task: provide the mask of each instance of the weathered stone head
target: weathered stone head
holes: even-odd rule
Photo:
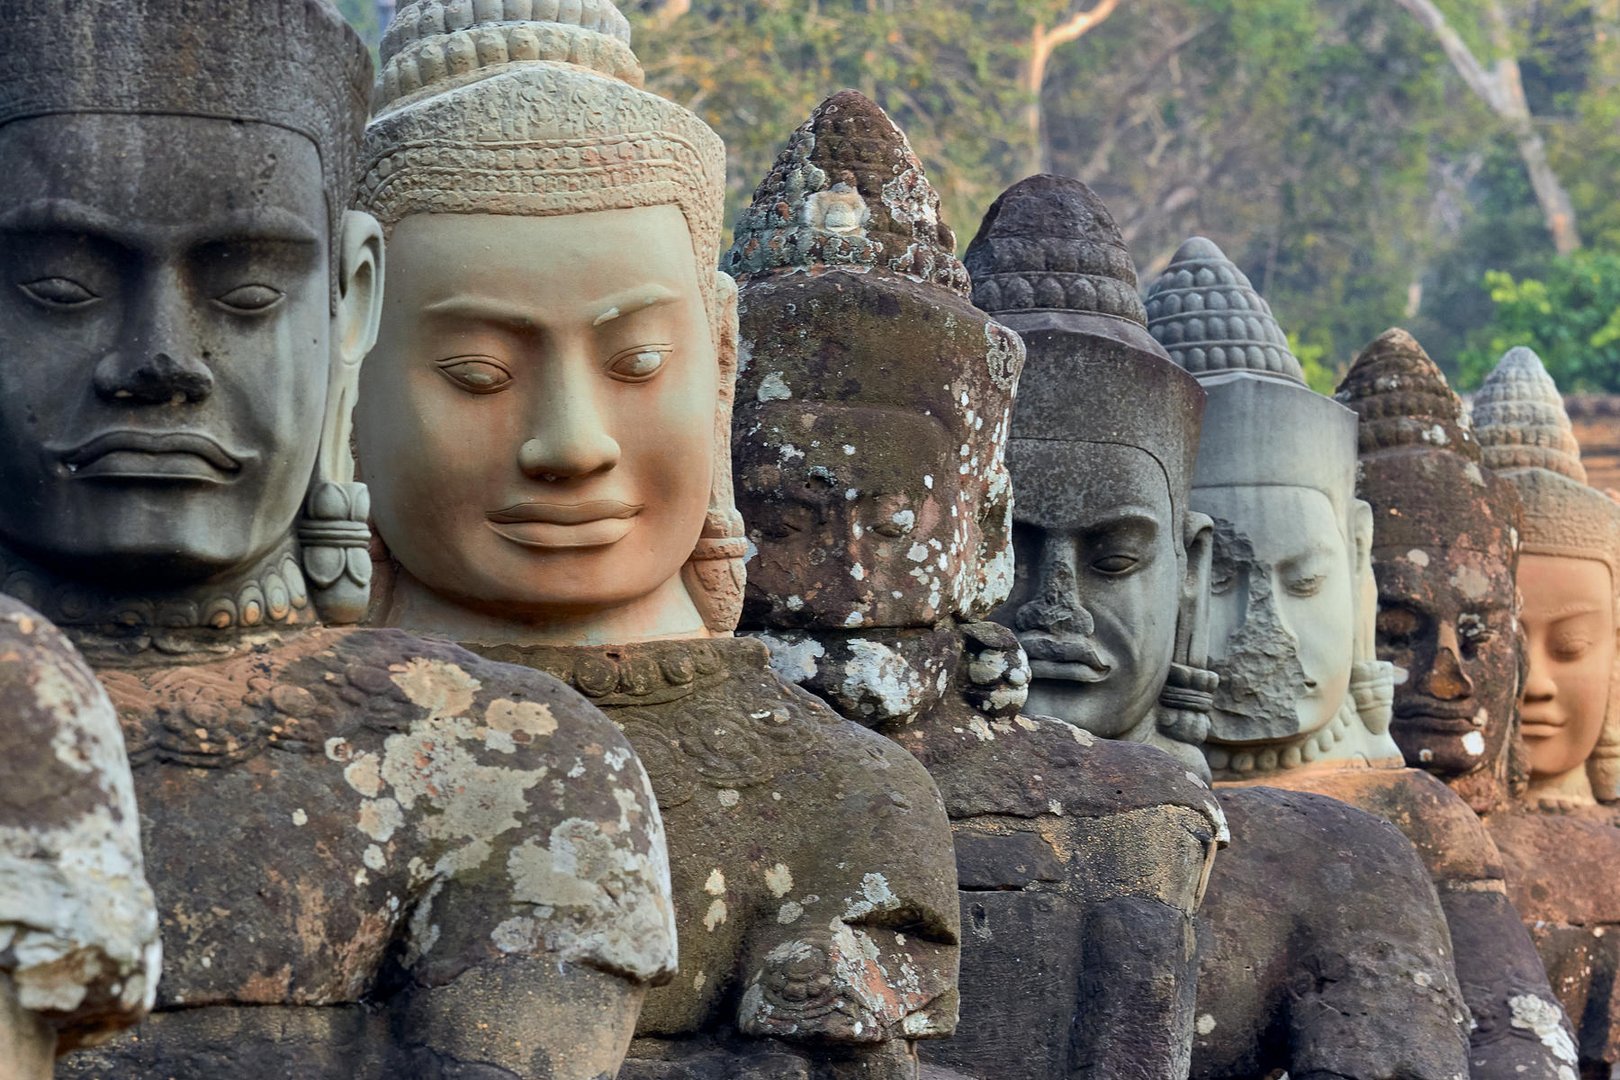
[[[351,484],[347,423],[358,365],[372,338],[380,283],[381,235],[371,218],[346,211],[371,68],[362,43],[326,0],[284,0],[221,6],[209,0],[149,0],[136,18],[115,0],[45,1],[0,10],[0,161],[0,274],[0,453],[10,464],[0,505],[0,543],[12,553],[1,586],[59,622],[221,627],[309,621],[308,598],[290,535],[305,499],[305,562],[329,618],[356,619],[365,607],[365,491]]]
[[[1022,180],[996,199],[966,255],[977,303],[1023,336],[1030,358],[1019,389],[1008,452],[1015,490],[1016,585],[996,618],[1017,630],[1033,670],[1029,711],[1059,717],[1104,737],[1155,743],[1202,770],[1211,676],[1203,670],[1211,531],[1209,519],[1188,509],[1204,396],[1196,380],[1176,366],[1148,332],[1133,264],[1120,232],[1102,201],[1078,179],[1041,175]]]
[[[1514,348],[1504,356],[1474,399],[1473,420],[1485,463],[1515,487],[1523,503],[1523,540],[1517,576],[1529,666],[1520,695],[1521,722],[1531,773],[1530,795],[1553,801],[1583,803],[1620,800],[1620,670],[1615,663],[1618,566],[1620,562],[1620,505],[1588,485],[1561,397],[1538,357],[1527,348]]]
[[[50,1076],[55,1053],[90,1044],[139,1021],[154,1004],[160,965],[157,912],[144,873],[134,788],[118,719],[104,689],[67,640],[40,616],[9,598],[0,597],[0,786],[0,960],[0,1075],[26,1080]]]
[[[1358,492],[1373,511],[1373,565],[1379,591],[1377,654],[1396,667],[1392,733],[1409,766],[1426,769],[1462,788],[1478,809],[1487,809],[1503,796],[1518,688],[1519,651],[1514,572],[1518,557],[1519,499],[1513,487],[1482,467],[1481,450],[1463,416],[1462,403],[1418,342],[1402,329],[1391,329],[1375,340],[1357,357],[1335,396],[1360,416]]]
[[[735,367],[735,290],[730,278],[716,272],[722,224],[724,153],[719,138],[691,112],[641,89],[641,70],[630,49],[628,24],[610,0],[546,6],[523,0],[446,4],[426,0],[403,7],[382,44],[384,66],[368,132],[358,201],[389,229],[390,277],[378,346],[365,366],[357,423],[359,456],[375,493],[374,523],[400,567],[385,621],[475,640],[598,643],[730,633],[741,606],[743,540],[730,493],[730,406]]]
[[[1191,505],[1215,520],[1210,623],[1210,665],[1219,675],[1207,755],[1217,777],[1233,778],[1326,760],[1386,763],[1399,753],[1388,733],[1388,668],[1374,659],[1375,586],[1370,563],[1372,531],[1371,508],[1354,497],[1357,415],[1311,390],[1268,306],[1234,264],[1209,239],[1189,239],[1147,294],[1148,328],[1176,362],[1194,375],[1208,394]]]
[[[815,635],[814,649],[853,650],[832,686],[816,685],[849,713],[879,723],[913,715],[926,695],[942,691],[951,657],[923,634],[896,634],[981,617],[1003,597],[1011,581],[1010,490],[1004,460],[1009,412],[1024,353],[1016,335],[971,306],[966,271],[954,255],[954,234],[939,218],[939,202],[905,136],[876,104],[852,90],[827,99],[793,135],[741,218],[725,265],[741,283],[742,364],[736,421],[735,466],[751,548],[744,620],[749,626]]]

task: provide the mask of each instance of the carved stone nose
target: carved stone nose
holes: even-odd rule
[[[105,400],[152,404],[175,403],[199,403],[211,395],[215,380],[207,365],[200,359],[177,357],[166,352],[157,352],[132,362],[126,354],[115,352],[109,354],[98,363],[93,378],[96,391]]]
[[[1460,660],[1450,648],[1443,647],[1438,650],[1433,664],[1425,679],[1425,690],[1436,699],[1450,701],[1465,699],[1473,695],[1473,685],[1461,668]]]

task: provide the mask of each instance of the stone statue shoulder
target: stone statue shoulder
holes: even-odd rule
[[[1364,768],[1282,773],[1267,778],[1275,786],[1312,791],[1340,800],[1394,823],[1417,848],[1437,884],[1489,881],[1500,882],[1503,876],[1501,858],[1484,824],[1468,804],[1446,784],[1428,772],[1410,768]]]
[[[39,614],[10,597],[0,596],[0,871],[0,1046],[21,1052],[7,1030],[11,1004],[43,1022],[60,1049],[67,1050],[137,1022],[152,1005],[159,974],[158,925],[153,895],[145,880],[133,787],[114,712],[94,675],[67,639]]]
[[[545,956],[617,973],[638,982],[662,982],[674,968],[675,948],[663,827],[646,775],[624,736],[601,713],[554,678],[393,629],[320,629],[265,637],[221,656],[99,669],[125,725],[146,812],[160,820],[150,842],[176,866],[159,878],[182,890],[180,860],[196,856],[167,840],[195,831],[197,843],[230,846],[230,832],[198,819],[213,803],[260,801],[244,819],[262,816],[282,834],[258,837],[279,847],[290,891],[322,891],[331,910],[355,908],[356,947],[338,952],[296,934],[277,946],[271,933],[262,934],[265,949],[291,948],[311,983],[277,989],[260,979],[249,998],[304,1003],[349,999],[375,977],[381,953],[393,955],[420,985],[438,985],[473,966],[515,955]],[[191,985],[188,1000],[242,1001],[245,993],[198,949],[190,949],[172,986]],[[238,890],[244,914],[265,889],[233,889],[228,866],[210,887],[217,899]],[[273,970],[282,959],[269,953],[246,967]],[[184,912],[191,902],[177,894],[163,906]]]
[[[1613,886],[1614,876],[1620,869],[1620,826],[1611,807],[1599,805],[1551,812],[1523,805],[1488,816],[1485,821],[1504,861],[1509,893],[1522,916],[1530,923],[1566,924],[1589,927],[1620,925],[1620,891]]]

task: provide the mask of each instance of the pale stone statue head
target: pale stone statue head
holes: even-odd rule
[[[721,142],[694,114],[643,90],[626,20],[609,0],[544,5],[522,0],[445,4],[428,0],[403,7],[383,43],[383,65],[367,140],[358,201],[388,227],[391,267],[379,344],[365,365],[357,420],[359,458],[374,492],[374,523],[400,569],[385,620],[471,639],[585,644],[730,632],[741,596],[741,526],[732,503],[728,448],[735,359],[735,293],[730,278],[716,272],[721,232],[724,158]]]
[[[1210,626],[1210,665],[1219,675],[1207,755],[1217,777],[1246,775],[1322,761],[1386,763],[1399,758],[1388,727],[1388,668],[1375,660],[1373,643],[1377,593],[1370,565],[1372,526],[1370,507],[1355,498],[1356,414],[1310,389],[1265,301],[1211,240],[1189,239],[1147,294],[1148,328],[1176,362],[1195,375],[1208,395],[1191,504],[1215,520]]]
[[[1016,630],[1033,669],[1028,711],[1058,717],[1103,737],[1151,742],[1204,771],[1202,744],[1213,677],[1202,670],[1211,536],[1210,520],[1188,507],[1205,393],[1149,335],[1131,258],[1112,216],[1093,192],[1077,179],[1041,175],[1014,184],[992,205],[966,256],[978,304],[1021,333],[1030,356],[1018,394],[1008,452],[1014,486],[1015,586],[995,618]]]
[[[357,369],[375,331],[382,239],[373,220],[345,209],[365,114],[370,64],[362,43],[326,0],[280,0],[223,6],[211,0],[147,0],[133,19],[128,4],[108,0],[44,0],[0,9],[0,161],[0,395],[0,453],[10,465],[0,512],[0,543],[18,557],[0,588],[23,596],[57,622],[221,627],[304,620],[308,599],[290,539],[302,503],[316,537],[307,547],[310,574],[339,617],[359,617],[369,573],[364,548],[364,493],[353,486],[347,427]]]
[[[982,618],[1011,583],[1010,487],[1004,460],[1009,414],[1024,351],[1016,335],[971,306],[966,271],[954,254],[955,236],[940,217],[939,202],[905,136],[878,105],[852,90],[825,100],[794,133],[736,225],[736,241],[724,264],[741,285],[741,368],[733,454],[750,545],[744,625],[768,632],[778,670],[830,700],[846,715],[877,726],[909,721],[947,689],[961,640],[952,622]]]
[[[1379,588],[1377,654],[1396,668],[1392,733],[1409,766],[1426,769],[1455,785],[1481,810],[1505,797],[1518,691],[1519,648],[1514,575],[1519,548],[1519,499],[1512,486],[1483,467],[1479,444],[1463,417],[1462,403],[1419,343],[1403,330],[1391,329],[1367,346],[1354,362],[1335,396],[1360,416],[1358,493],[1373,508],[1373,565]]]
[[[1620,555],[1620,505],[1588,485],[1562,398],[1537,356],[1527,348],[1516,348],[1506,353],[1473,400],[1473,420],[1485,463],[1513,485],[1523,502],[1523,541],[1517,573],[1529,667],[1520,694],[1521,725],[1531,771],[1531,796],[1555,801],[1582,802],[1620,800],[1620,666],[1615,664]]]

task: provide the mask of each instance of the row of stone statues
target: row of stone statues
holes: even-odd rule
[[[1212,242],[1190,239],[1145,294],[1109,211],[1080,181],[1036,175],[998,198],[963,258],[906,136],[866,97],[835,94],[792,135],[723,248],[724,147],[693,113],[649,93],[612,0],[415,0],[385,36],[380,76],[329,1],[0,0],[0,483],[0,749],[0,1078],[381,1080],[1003,1080],[1007,1078],[1546,1080],[1606,1077],[1620,1056],[1620,961],[1610,940],[1620,848],[1620,718],[1614,698],[1620,505],[1586,485],[1563,403],[1533,353],[1511,351],[1466,410],[1415,340],[1391,330],[1358,356],[1335,400],[1311,392],[1267,304]]]

